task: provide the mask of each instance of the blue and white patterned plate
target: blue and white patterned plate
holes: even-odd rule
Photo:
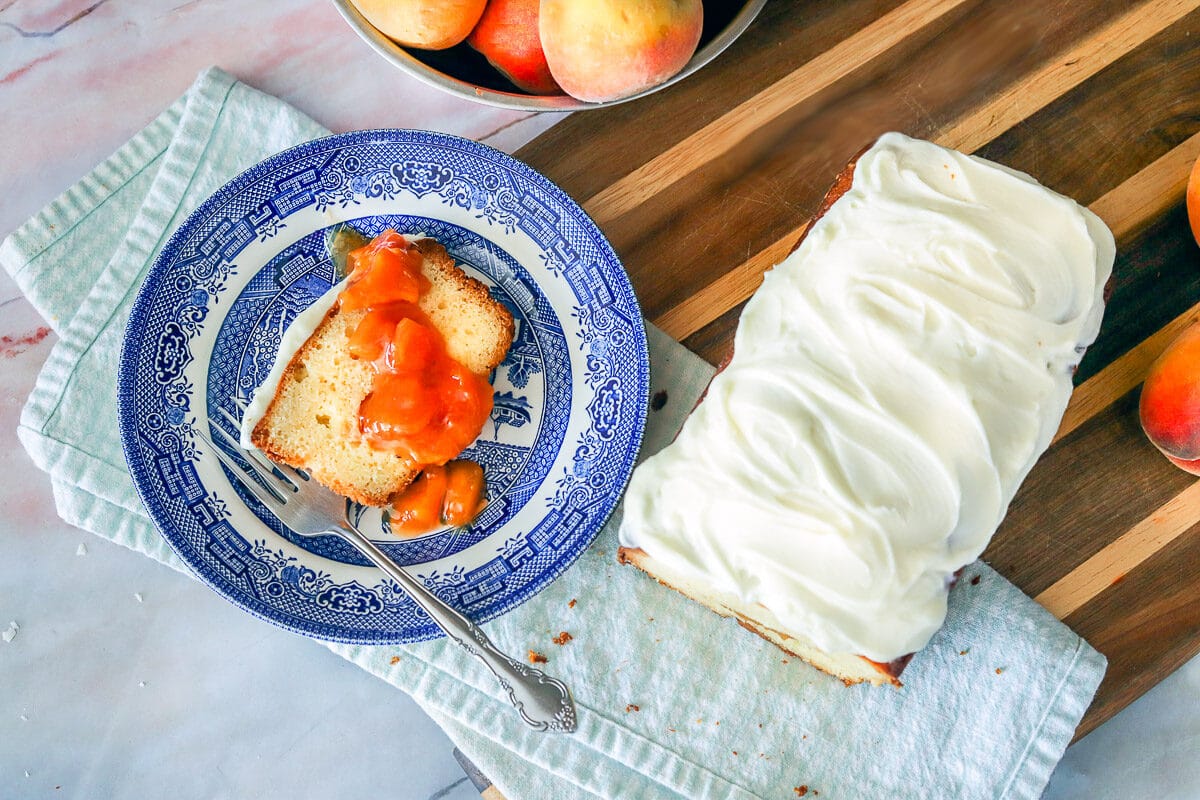
[[[336,536],[310,540],[295,536],[230,480],[195,430],[208,434],[218,405],[233,411],[233,398],[247,399],[270,369],[286,325],[334,283],[334,269],[324,243],[327,229],[346,222],[370,235],[387,228],[435,237],[512,312],[517,325],[514,345],[494,376],[495,408],[484,432],[467,453],[486,467],[489,505],[473,525],[401,540],[386,531],[376,515],[368,525],[373,538],[450,603],[479,622],[497,616],[535,595],[580,556],[615,507],[634,464],[645,421],[649,365],[643,320],[627,277],[608,243],[579,207],[548,180],[509,156],[468,140],[428,132],[377,130],[331,136],[282,152],[238,176],[199,207],[165,246],[136,298],[123,345],[118,391],[121,430],[126,459],[147,510],[170,545],[205,582],[245,610],[308,636],[344,642],[396,643],[439,636],[436,626],[401,592]]]

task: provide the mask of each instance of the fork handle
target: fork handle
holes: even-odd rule
[[[494,645],[479,626],[445,603],[392,559],[356,528],[347,523],[340,533],[366,557],[398,583],[450,638],[488,666],[508,694],[509,700],[529,725],[541,731],[574,732],[576,725],[575,706],[569,690],[564,683],[505,654]]]

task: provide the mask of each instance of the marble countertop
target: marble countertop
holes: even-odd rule
[[[55,338],[7,276],[0,273],[0,620],[0,629],[16,633],[0,643],[0,795],[8,797],[183,797],[358,796],[461,799],[479,796],[452,756],[452,743],[407,696],[309,641],[245,615],[204,586],[133,552],[66,525],[55,516],[49,480],[33,467],[15,436],[21,409]],[[278,95],[334,131],[380,126],[428,128],[463,135],[512,151],[560,118],[501,110],[448,97],[392,69],[355,36],[327,0],[300,0],[288,4],[198,0],[173,5],[142,0],[0,0],[0,237],[6,235],[110,153],[184,91],[200,70],[214,63],[261,90]],[[1198,657],[1070,750],[1052,780],[1046,798],[1200,798],[1200,661]]]

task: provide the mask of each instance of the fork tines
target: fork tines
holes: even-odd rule
[[[200,439],[208,444],[217,460],[230,471],[238,482],[268,508],[275,508],[288,501],[278,482],[268,480],[250,460],[250,453],[241,449],[239,444],[218,424],[212,424],[211,428],[226,445],[247,458],[241,464],[223,448],[198,429],[194,432]]]

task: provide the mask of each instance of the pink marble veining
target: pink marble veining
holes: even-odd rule
[[[0,336],[0,358],[13,358],[43,341],[51,332],[50,328],[41,326],[31,333],[21,336]]]
[[[63,2],[39,4],[11,2],[2,10],[11,14],[6,16],[5,22],[17,28],[17,32],[26,37],[40,37],[51,36],[105,4],[106,0],[63,0]]]
[[[34,467],[18,440],[17,429],[22,407],[52,346],[57,340],[26,300],[22,297],[6,273],[0,272],[0,476],[4,476],[0,483],[0,534],[34,535],[57,523],[47,478]],[[13,589],[0,582],[0,616],[4,613],[4,595]],[[4,619],[0,624],[2,629],[10,620]],[[0,726],[0,740],[5,735]]]
[[[118,147],[183,92],[202,69],[215,64],[263,91],[287,100],[321,124],[336,131],[376,127],[423,127],[486,141],[491,133],[528,119],[534,132],[554,117],[533,121],[527,113],[492,108],[453,97],[413,80],[382,60],[348,27],[328,0],[305,0],[288,4],[201,0],[171,7],[142,0],[94,2],[72,0],[46,6],[25,0],[17,0],[0,9],[0,109],[28,109],[23,114],[0,114],[0,180],[19,191],[0,192],[0,235],[8,232]]]

